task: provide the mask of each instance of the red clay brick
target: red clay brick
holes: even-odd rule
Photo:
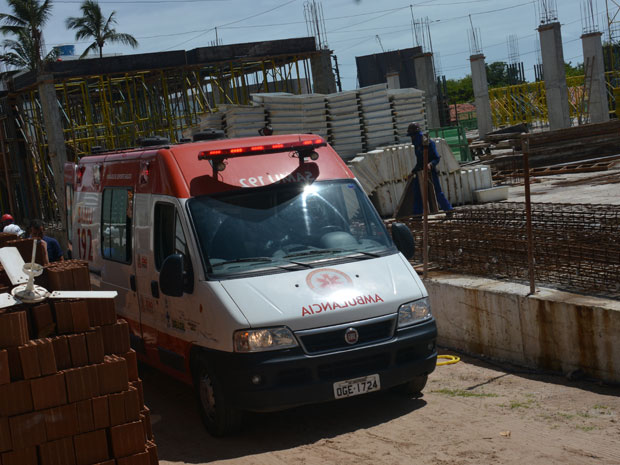
[[[98,364],[103,362],[105,353],[104,350],[103,337],[102,332],[100,328],[96,328],[94,331],[90,331],[85,334],[87,346],[89,363],[92,364]]]
[[[140,405],[141,408],[145,407],[144,406],[144,396],[142,383],[141,379],[137,379],[139,380],[133,381],[130,384],[131,386],[137,389],[139,397]]]
[[[31,342],[27,342],[29,343],[22,345],[17,348],[21,364],[22,372],[24,379],[30,379],[42,376],[39,363],[37,346]]]
[[[123,358],[116,356],[106,356],[103,364],[97,365],[101,394],[110,394],[124,391],[128,389],[128,379],[126,362]]]
[[[105,429],[95,431],[75,436],[74,441],[76,465],[89,465],[100,462],[104,462],[110,458],[108,448],[108,443]]]
[[[63,372],[65,376],[67,388],[68,398],[68,402],[76,402],[101,395],[98,374],[98,367],[102,365],[90,365],[83,367],[70,369]]]
[[[76,403],[77,419],[77,429],[78,433],[85,433],[90,432],[95,430],[94,423],[94,419],[91,399],[87,399]]]
[[[147,451],[142,453],[136,454],[126,457],[117,459],[117,465],[150,465],[150,457]]]
[[[125,416],[128,421],[138,421],[140,418],[140,411],[141,409],[138,392],[136,388],[130,386],[128,391],[124,391],[125,405]]]
[[[87,302],[90,324],[92,326],[100,326],[111,325],[116,322],[116,314],[114,304],[114,299],[88,299]]]
[[[1,457],[2,465],[38,465],[37,452],[37,447],[30,447],[28,448],[4,453]]]
[[[29,338],[27,316],[25,311],[20,311],[16,312],[8,312],[0,314],[0,349],[10,347],[20,346],[28,342]]]
[[[20,381],[0,386],[0,416],[12,416],[33,411],[32,393],[31,395],[30,381]]]
[[[76,266],[71,269],[72,275],[73,285],[72,289],[77,290],[91,290],[90,277],[89,271],[87,266]]]
[[[6,349],[8,357],[10,376],[11,374],[11,381],[23,380],[24,378],[22,366],[19,352],[17,347],[12,347]]]
[[[40,304],[30,309],[33,332],[33,336],[37,338],[44,338],[55,334],[56,330],[56,324],[53,318],[52,310],[49,304]]]
[[[145,451],[145,444],[146,442],[142,424],[141,422],[133,422],[117,426],[110,428],[110,437],[113,456],[116,458],[125,457]]]
[[[40,410],[67,404],[67,398],[65,378],[61,372],[53,375],[31,380],[31,387],[34,410]]]
[[[99,429],[108,428],[110,425],[110,415],[108,397],[106,396],[100,396],[92,399],[93,418],[94,424],[95,429]]]
[[[57,327],[57,332],[60,334],[69,334],[74,332],[72,311],[71,308],[71,302],[63,301],[55,301],[53,305],[54,309],[55,318]]]
[[[150,413],[150,409],[146,407],[140,412],[140,418],[143,425],[144,430],[147,440],[153,440],[154,438],[152,430],[152,426]]]
[[[73,324],[73,330],[76,332],[80,332],[87,331],[90,327],[90,323],[87,304],[85,300],[81,300],[77,301],[71,302],[71,312]]]
[[[7,384],[11,381],[10,374],[9,362],[8,353],[6,350],[0,350],[0,385]]]
[[[0,453],[5,451],[11,450],[12,446],[11,436],[10,432],[9,421],[7,417],[0,417]]]
[[[43,444],[39,447],[40,465],[76,465],[74,444],[72,438],[65,438]]]
[[[159,463],[157,446],[154,442],[149,440],[146,445],[150,460],[150,465],[158,465]]]
[[[124,393],[109,394],[108,397],[110,425],[111,426],[115,426],[127,423],[125,405],[125,398]]]
[[[116,461],[113,459],[108,461],[103,462],[99,462],[99,463],[93,465],[116,465]]]
[[[71,362],[73,367],[79,367],[84,366],[89,364],[87,348],[86,343],[86,339],[84,334],[74,334],[67,336],[67,340],[69,347],[71,358]]]
[[[58,368],[56,362],[53,345],[51,339],[48,338],[44,339],[40,339],[33,341],[37,347],[40,370],[42,376],[54,374],[58,371]]]
[[[69,347],[66,336],[59,336],[52,339],[52,341],[57,368],[59,370],[64,370],[72,368]]]
[[[126,361],[127,364],[128,376],[129,381],[135,381],[139,379],[137,360],[137,353],[132,349],[129,351],[121,355]]]
[[[32,446],[38,445],[46,442],[45,414],[42,412],[36,412],[8,418],[10,426],[13,448],[14,450],[23,449]]]
[[[119,355],[129,352],[131,350],[130,343],[130,335],[129,326],[126,320],[119,320],[115,326],[115,343],[117,350],[116,354]]]
[[[48,440],[54,440],[66,437],[71,437],[79,433],[77,427],[78,421],[76,404],[65,405],[44,411],[45,417],[45,421],[46,433]]]

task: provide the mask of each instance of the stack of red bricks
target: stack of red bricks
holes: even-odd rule
[[[129,346],[129,328],[125,321],[116,319],[113,299],[88,299],[67,301],[50,301],[36,305],[9,308],[0,314],[0,465],[150,465],[158,463],[156,446],[153,440],[149,410],[144,405],[142,383],[138,376],[136,354]]]

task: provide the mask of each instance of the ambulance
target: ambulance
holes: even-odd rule
[[[390,236],[383,222],[342,158],[320,137],[309,133],[248,138],[210,140],[93,154],[65,167],[68,222],[74,257],[88,261],[94,289],[118,291],[116,306],[120,316],[129,322],[132,346],[142,361],[195,387],[200,413],[207,429],[213,436],[228,434],[243,426],[243,411],[274,411],[304,404],[324,402],[396,387],[419,396],[436,364],[436,325],[423,284],[407,259],[413,255],[413,236],[405,224],[393,223]]]

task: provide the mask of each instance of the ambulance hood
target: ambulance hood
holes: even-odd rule
[[[389,256],[357,261],[350,263],[265,276],[227,280],[220,282],[253,328],[276,326],[287,326],[294,331],[338,324],[365,319],[397,312],[400,305],[427,295],[417,275],[401,254],[394,254]]]

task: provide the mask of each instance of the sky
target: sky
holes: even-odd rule
[[[509,61],[508,37],[514,35],[518,38],[519,61],[523,61],[527,80],[533,80],[533,66],[538,61],[537,32],[540,2],[554,4],[555,0],[420,0],[414,3],[398,0],[322,0],[322,7],[328,46],[337,55],[344,90],[357,88],[355,57],[414,46],[411,23],[428,20],[432,46],[439,72],[448,79],[459,79],[470,73],[469,63],[470,47],[469,35],[472,27],[478,32],[486,62]],[[223,44],[303,37],[308,35],[304,14],[305,0],[99,0],[100,6],[106,16],[115,10],[117,20],[116,31],[131,33],[139,42],[139,47],[134,49],[118,44],[106,44],[104,53],[132,54],[197,48],[212,45],[217,38]],[[586,0],[557,0],[557,16],[560,20],[565,62],[583,63],[580,37],[583,31],[583,6]],[[52,16],[44,30],[44,38],[48,50],[55,45],[74,44],[78,56],[89,44],[75,41],[74,32],[65,28],[66,17],[80,16],[80,0],[53,0]],[[606,32],[605,0],[592,0],[598,28]],[[9,12],[6,0],[0,0],[0,13]]]

